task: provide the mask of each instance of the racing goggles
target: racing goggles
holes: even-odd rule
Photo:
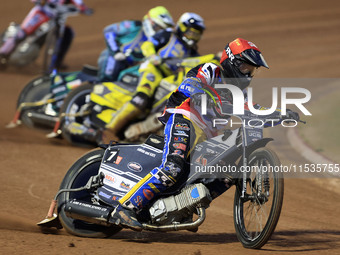
[[[198,42],[200,39],[202,35],[202,32],[201,31],[191,27],[192,28],[188,28],[183,34],[188,40],[192,40],[196,42]]]
[[[165,29],[153,21],[151,21],[153,31],[154,30],[157,34],[157,32],[162,30]]]
[[[243,62],[238,65],[238,67],[239,69],[242,74],[247,75],[253,77],[258,67],[254,66],[244,62]]]

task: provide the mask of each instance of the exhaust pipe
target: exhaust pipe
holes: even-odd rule
[[[45,114],[34,112],[29,112],[28,111],[27,116],[32,119],[32,121],[39,125],[39,124],[42,125],[46,126],[51,127],[53,128],[58,119],[57,117],[53,116],[49,116]]]
[[[100,205],[96,205],[91,203],[89,203],[82,201],[81,202],[74,199],[67,202],[66,202],[64,210],[66,215],[67,216],[74,219],[82,220],[87,222],[101,225],[108,226],[112,225],[112,223],[109,223],[108,220],[114,208]]]
[[[66,216],[71,218],[80,220],[91,223],[107,226],[112,226],[112,223],[108,222],[108,218],[109,219],[114,208],[85,202],[81,201],[81,202],[74,199],[67,202],[64,209]],[[198,219],[191,223],[176,223],[168,225],[162,225],[160,226],[142,223],[144,230],[154,231],[159,232],[163,232],[185,230],[194,230],[198,228],[204,221],[206,216],[204,208],[198,208]]]
[[[201,207],[196,209],[199,211],[197,212],[199,217],[193,222],[191,223],[179,223],[175,224],[175,223],[168,225],[160,225],[160,226],[148,224],[143,224],[143,228],[146,230],[161,232],[176,231],[182,230],[197,231],[197,229],[204,221],[206,216],[205,209]]]

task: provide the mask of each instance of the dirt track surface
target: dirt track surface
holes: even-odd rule
[[[207,211],[207,219],[195,235],[185,231],[163,234],[146,232],[136,233],[126,230],[108,239],[87,239],[69,235],[63,230],[43,234],[35,224],[45,217],[50,201],[54,196],[65,173],[71,164],[88,150],[69,146],[62,141],[49,141],[44,137],[45,133],[23,127],[9,130],[4,127],[13,117],[18,94],[28,81],[34,78],[37,66],[23,70],[10,70],[0,74],[1,91],[0,96],[0,154],[1,194],[0,219],[0,254],[148,254],[298,254],[340,254],[340,193],[335,179],[286,179],[284,204],[281,217],[272,240],[260,251],[247,250],[242,247],[235,235],[232,216],[233,189],[215,201]],[[104,45],[101,32],[104,26],[125,19],[140,19],[148,9],[157,4],[162,4],[169,8],[174,18],[178,19],[181,13],[188,11],[198,12],[206,19],[207,30],[200,45],[201,54],[221,51],[227,42],[239,37],[253,41],[259,46],[270,66],[270,70],[263,70],[257,77],[284,78],[296,77],[303,78],[339,78],[340,50],[339,36],[340,20],[340,1],[321,1],[311,0],[291,1],[273,0],[251,1],[247,0],[239,1],[175,1],[167,2],[143,1],[91,0],[86,3],[95,9],[96,13],[91,17],[76,17],[69,21],[77,32],[74,44],[66,60],[71,70],[78,70],[85,63],[96,65],[96,60]],[[293,164],[307,163],[289,145],[285,136],[285,130],[279,128],[269,132],[276,141],[272,143],[272,147],[278,154],[283,164]],[[4,29],[10,21],[20,22],[31,6],[29,1],[13,0],[1,2],[0,29]],[[332,86],[315,85],[307,88],[312,91],[312,97],[324,93]],[[258,99],[266,102],[266,91],[263,87],[263,95]]]

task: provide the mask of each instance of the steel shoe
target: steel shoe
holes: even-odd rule
[[[109,222],[119,225],[123,227],[129,228],[135,231],[142,231],[143,227],[141,223],[137,220],[136,215],[136,214],[133,210],[127,209],[119,205],[112,213]]]

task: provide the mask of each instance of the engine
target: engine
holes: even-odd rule
[[[195,184],[186,187],[177,195],[165,198],[159,199],[155,202],[149,210],[151,217],[152,223],[161,224],[171,224],[175,222],[179,222],[188,221],[192,220],[192,214],[197,212],[196,208],[199,207],[207,208],[212,200],[209,190],[202,184]]]

